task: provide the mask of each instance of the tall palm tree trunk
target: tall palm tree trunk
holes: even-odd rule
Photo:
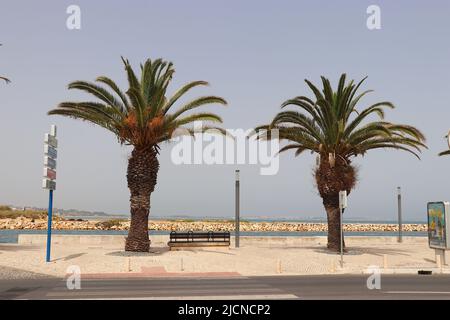
[[[330,156],[323,154],[325,155],[321,155],[321,160],[319,166],[316,170],[315,175],[317,186],[327,214],[328,232],[328,240],[327,247],[333,251],[340,251],[341,241],[341,224],[339,202],[339,192],[345,190],[349,194],[356,182],[356,173],[354,168],[349,161],[341,158],[334,159],[330,165]],[[343,246],[345,249],[345,243],[343,240]]]
[[[150,207],[150,197],[154,189],[157,182],[157,175],[159,168],[159,163],[157,158],[157,154],[154,148],[147,150],[139,150],[134,148],[128,163],[127,175],[128,187],[130,190],[130,200],[131,222],[125,246],[125,251],[148,252],[150,247],[150,242],[148,234],[148,219]]]
[[[333,251],[340,251],[341,231],[341,224],[339,202],[339,194],[335,195],[329,195],[323,198],[323,203],[327,214],[328,234],[327,244],[327,248]],[[345,243],[343,240],[343,246],[345,249]]]

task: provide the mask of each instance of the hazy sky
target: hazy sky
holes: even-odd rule
[[[1,0],[0,7],[0,74],[11,78],[11,85],[0,84],[1,153],[0,168],[0,203],[47,206],[47,192],[41,189],[44,134],[52,123],[58,124],[59,146],[57,191],[54,206],[128,214],[129,198],[125,175],[129,149],[119,145],[111,133],[83,122],[45,115],[61,101],[85,99],[85,95],[65,89],[72,80],[93,80],[100,75],[109,75],[125,88],[126,80],[120,56],[128,57],[135,66],[148,57],[162,57],[175,63],[176,73],[170,91],[191,80],[208,80],[212,86],[194,91],[190,97],[213,93],[225,97],[230,104],[226,108],[214,106],[209,109],[223,116],[225,128],[249,128],[268,122],[276,113],[284,100],[299,95],[311,95],[303,80],[307,78],[318,83],[322,74],[335,81],[343,71],[356,80],[369,75],[364,88],[376,90],[363,103],[361,107],[380,100],[391,100],[398,108],[387,113],[387,120],[415,125],[426,134],[429,147],[420,161],[409,154],[397,151],[374,151],[354,161],[359,169],[360,182],[350,196],[346,217],[363,217],[371,219],[390,219],[396,217],[396,186],[401,185],[404,192],[404,213],[407,219],[425,219],[427,201],[449,200],[450,157],[437,157],[437,153],[447,148],[444,137],[450,126],[450,3],[446,1],[260,1],[198,1],[11,1]],[[151,215],[233,216],[234,209],[234,165],[175,166],[170,160],[171,147],[164,144],[160,160],[161,165],[157,188],[152,197]],[[307,154],[295,159],[292,152],[281,155],[280,172],[274,176],[260,176],[258,166],[240,166],[242,179],[242,216],[298,217],[325,217],[322,203],[313,183],[312,172],[315,157]],[[81,7],[81,30],[66,29],[66,9],[71,3]],[[366,9],[371,3],[381,6],[381,30],[368,30]]]

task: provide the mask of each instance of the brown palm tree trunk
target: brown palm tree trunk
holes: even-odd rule
[[[321,160],[319,165],[316,169],[315,176],[319,193],[322,198],[327,215],[328,231],[328,240],[327,247],[331,250],[339,252],[340,251],[341,231],[341,224],[339,202],[339,191],[346,190],[349,195],[356,182],[356,173],[354,167],[350,165],[350,161],[337,156],[333,164],[330,163],[328,154],[321,154]],[[345,242],[343,242],[343,246],[345,249]]]
[[[323,202],[327,215],[328,233],[328,237],[327,248],[334,251],[340,251],[341,231],[341,224],[339,202],[339,194],[335,195],[331,195],[324,198]],[[343,246],[345,249],[345,243],[343,240]]]
[[[134,148],[128,163],[127,176],[128,186],[130,190],[130,202],[131,220],[130,227],[126,241],[125,247],[125,251],[148,252],[150,247],[150,242],[148,234],[148,219],[150,207],[150,197],[154,189],[157,182],[157,175],[159,168],[159,163],[157,158],[157,154],[154,148],[147,150],[139,150]]]

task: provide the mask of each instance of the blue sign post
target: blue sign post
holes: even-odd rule
[[[44,177],[42,187],[49,190],[48,218],[47,235],[46,262],[51,262],[51,244],[52,226],[53,204],[53,192],[56,188],[56,165],[57,151],[56,126],[52,124],[51,128],[51,132],[49,134],[45,134],[44,147]]]
[[[53,190],[49,189],[49,195],[48,214],[48,219],[47,238],[47,243],[46,258],[46,262],[50,262],[51,252],[51,245],[52,225],[52,221],[53,201]]]

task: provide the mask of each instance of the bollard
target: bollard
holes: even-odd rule
[[[181,256],[180,265],[180,270],[183,271],[184,271],[184,266],[183,259]]]
[[[131,272],[131,260],[129,256],[126,260],[126,268],[127,272]]]
[[[330,271],[331,273],[335,273],[336,271],[336,264],[334,259],[332,259],[330,263]]]
[[[435,255],[437,267],[442,269],[447,263],[446,262],[446,251],[442,249],[435,249]]]
[[[442,269],[441,256],[442,255],[436,254],[436,265],[438,269]]]

